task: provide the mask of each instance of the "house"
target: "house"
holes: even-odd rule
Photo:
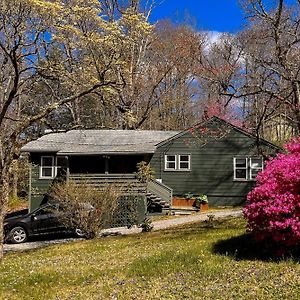
[[[83,181],[100,187],[107,183],[113,183],[117,184],[121,187],[129,184],[135,188],[132,192],[139,194],[146,193],[145,187],[137,180],[135,175],[137,163],[144,161],[149,163],[156,149],[156,144],[177,134],[179,132],[171,131],[113,130],[70,130],[72,131],[47,134],[36,140],[29,143],[22,148],[22,151],[30,153],[31,168],[30,175],[29,207],[31,211],[39,206],[45,201],[48,190],[52,183],[59,177],[64,176],[68,179],[77,182]],[[170,202],[172,196],[171,189],[158,182],[150,182],[149,189],[154,189],[156,194],[162,192],[162,197]],[[156,197],[152,200],[157,200]]]
[[[173,196],[182,197],[187,193],[200,194],[207,194],[210,205],[237,205],[243,202],[248,192],[254,184],[257,173],[263,169],[264,161],[268,155],[273,155],[281,149],[265,140],[258,140],[251,134],[217,117],[208,120],[181,132],[169,131],[129,130],[72,130],[68,132],[53,133],[45,135],[35,141],[29,143],[22,148],[22,152],[29,152],[32,163],[30,189],[30,210],[40,205],[52,182],[63,171],[68,179],[77,181],[84,180],[98,185],[113,182],[117,183],[132,182],[139,186],[135,175],[137,162],[143,161],[148,162],[155,172],[156,180],[148,183],[147,187],[143,187],[137,192],[146,194],[149,201],[165,207],[172,204]]]
[[[198,195],[203,194],[208,196],[210,206],[232,206],[242,204],[245,200],[246,196],[255,183],[256,174],[264,168],[264,163],[268,156],[273,156],[282,149],[265,140],[261,139],[257,140],[255,136],[217,117],[213,117],[207,121],[203,122],[183,131],[164,141],[156,145],[156,150],[150,162],[155,171],[156,177],[166,185],[173,189],[173,195],[181,197],[187,193]]]

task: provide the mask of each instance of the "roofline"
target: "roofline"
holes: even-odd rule
[[[125,151],[120,152],[114,151],[116,152],[57,152],[56,154],[59,156],[63,156],[63,155],[67,156],[71,156],[88,155],[125,155],[133,155],[142,154],[140,155],[149,154],[154,154],[155,151],[149,152],[151,151],[145,152],[133,152],[135,151],[129,152],[130,151],[124,152]]]
[[[194,125],[188,128],[168,139],[157,144],[156,145],[157,148],[162,146],[166,144],[171,141],[180,137],[186,133],[191,129],[198,126],[202,126],[210,122],[214,119],[219,120],[225,123],[231,127],[231,128],[240,132],[243,134],[248,136],[254,139],[258,139],[257,138],[254,134],[252,134],[239,127],[234,125],[227,121],[221,118],[216,116],[212,116],[210,119],[197,123]],[[262,138],[259,138],[259,141],[261,141],[265,143],[269,146],[278,150],[282,150],[282,148]]]
[[[114,151],[116,152],[60,152],[56,150],[57,151],[41,150],[35,150],[33,151],[23,150],[20,152],[25,153],[30,153],[55,154],[58,156],[70,156],[89,155],[116,155],[114,154],[121,155],[133,155],[142,154],[140,155],[149,154],[154,154],[155,150],[151,151],[143,152],[133,152],[135,151],[129,152],[130,151],[124,152],[125,151],[120,152]]]
[[[196,125],[191,126],[186,129],[185,129],[172,137],[169,138],[157,144],[156,145],[157,148],[171,141],[180,137],[186,133],[192,128],[201,124],[205,124],[206,122],[210,121],[215,117],[213,117],[208,120],[203,121],[195,124]]]
[[[42,153],[40,152],[45,153],[56,153],[60,150],[36,150],[38,149],[32,150],[28,150],[21,148],[20,152],[25,153]]]

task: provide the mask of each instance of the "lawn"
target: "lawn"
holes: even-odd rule
[[[162,231],[123,237],[109,237],[96,240],[80,241],[70,244],[58,245],[23,253],[7,254],[0,268],[1,272],[0,291],[0,299],[108,299],[295,299],[299,299],[300,291],[300,266],[297,258],[278,261],[273,261],[261,255],[260,250],[245,233],[245,222],[241,219],[228,219],[211,224],[203,222]]]

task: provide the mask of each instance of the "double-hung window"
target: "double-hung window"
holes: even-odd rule
[[[190,154],[172,154],[170,155],[165,155],[165,170],[168,171],[188,171],[191,169],[190,165],[191,163]]]
[[[190,155],[185,155],[185,154],[183,155],[178,155],[178,160],[179,170],[190,170]]]
[[[168,170],[176,170],[177,168],[177,162],[176,155],[166,155],[165,158],[165,169]]]
[[[259,172],[263,170],[263,161],[262,157],[250,157],[249,160],[249,176],[250,180],[255,180],[256,177]]]
[[[263,158],[261,157],[235,157],[234,160],[233,164],[234,170],[234,180],[243,181],[248,181],[255,180],[256,177],[258,173],[259,172],[263,170]]]
[[[55,165],[55,160],[54,156],[43,156],[41,157],[40,174],[40,178],[43,179],[50,179],[55,177],[56,170]]]
[[[61,171],[63,170],[67,163],[66,161],[66,157],[62,156],[56,156],[58,157],[52,156],[41,156],[41,159],[39,177],[41,179],[52,179],[56,177],[57,175],[61,175]]]

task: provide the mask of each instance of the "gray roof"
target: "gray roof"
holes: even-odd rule
[[[72,131],[47,134],[36,140],[28,143],[22,149],[23,152],[54,152],[61,155],[90,154],[138,154],[154,153],[157,144],[177,134],[177,131],[161,131],[139,130],[70,130]]]

